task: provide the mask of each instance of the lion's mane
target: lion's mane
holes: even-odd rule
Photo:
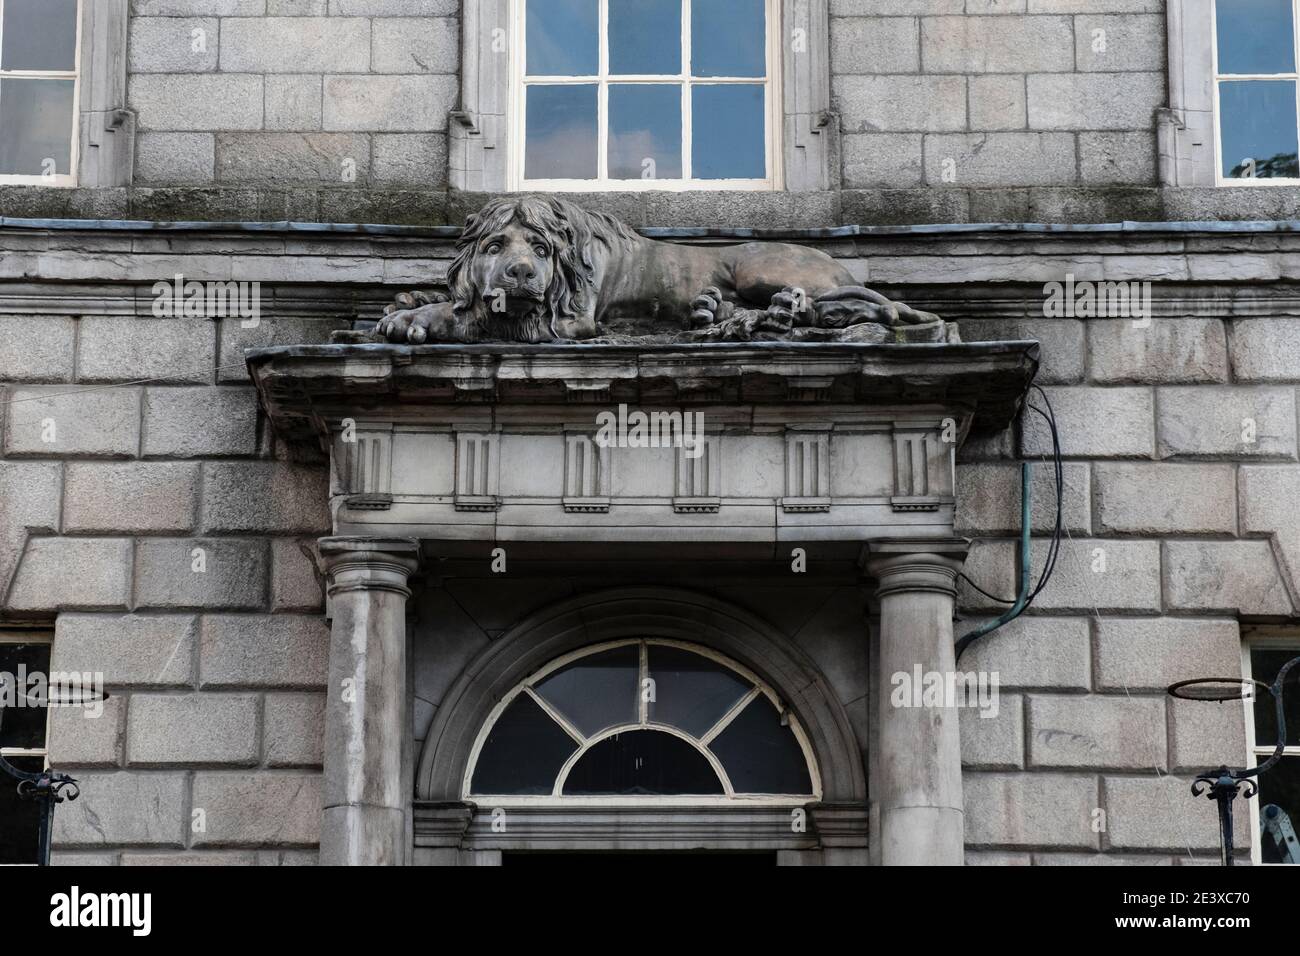
[[[468,218],[457,245],[457,253],[446,275],[455,314],[474,340],[538,342],[558,337],[554,332],[556,320],[571,319],[586,310],[597,293],[593,245],[600,242],[612,255],[633,246],[640,237],[628,227],[607,214],[588,211],[560,197],[544,195],[499,197]],[[553,246],[554,272],[541,306],[519,317],[492,311],[474,280],[472,267],[480,239],[517,221],[547,237]]]

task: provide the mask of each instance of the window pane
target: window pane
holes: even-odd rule
[[[1286,662],[1300,655],[1300,649],[1294,648],[1269,649],[1256,647],[1251,649],[1251,671],[1253,679],[1271,685]],[[1254,704],[1255,739],[1257,747],[1275,746],[1277,741],[1276,707],[1274,698],[1265,690],[1259,688]],[[1300,746],[1300,664],[1289,672],[1284,688],[1284,717],[1287,728],[1287,744]]]
[[[780,724],[780,715],[767,697],[761,696],[752,701],[710,744],[709,748],[719,759],[737,793],[784,794],[811,794],[812,788],[805,757],[792,730]]]
[[[521,693],[503,712],[485,742],[474,770],[470,792],[481,794],[551,794],[560,769],[578,747],[572,739],[527,693]]]
[[[608,176],[613,179],[681,178],[681,87],[677,85],[639,85],[611,85],[609,93]]]
[[[681,74],[681,0],[610,0],[608,17],[609,41],[609,70],[611,74]]]
[[[10,70],[74,71],[76,67],[77,0],[4,0],[3,49],[0,53],[0,69]]]
[[[35,801],[21,799],[16,793],[17,781],[0,771],[0,865],[23,864],[33,864],[37,862],[39,847],[39,804]],[[38,757],[15,757],[8,760],[18,769],[25,772],[37,772],[43,769],[44,760]]]
[[[695,86],[692,91],[692,153],[693,177],[699,179],[766,179],[764,98],[762,86],[749,84]]]
[[[1283,758],[1272,769],[1259,776],[1260,840],[1262,863],[1300,863],[1300,848],[1296,843],[1296,827],[1300,826],[1300,758]]]
[[[565,782],[565,795],[627,795],[722,794],[725,790],[705,757],[685,740],[664,732],[644,730],[621,733],[599,742],[578,760]]]
[[[1255,178],[1295,178],[1298,174],[1297,163],[1296,86],[1294,81],[1232,81],[1220,83],[1220,116],[1223,175],[1229,178],[1250,178],[1252,171]]]
[[[528,76],[594,76],[599,70],[598,0],[527,0],[526,55]]]
[[[694,0],[692,7],[691,43],[692,53],[692,76],[758,77],[766,75],[766,30],[764,0]]]
[[[1248,74],[1289,73],[1295,71],[1292,0],[1217,0],[1218,71],[1222,74]]]
[[[561,668],[534,686],[534,691],[550,704],[585,735],[589,736],[612,726],[636,721],[638,714],[637,684],[639,673],[639,648],[635,645],[627,645],[582,658]]]
[[[0,716],[0,748],[43,749],[46,745],[46,707],[18,706],[16,695],[25,695],[37,689],[30,679],[37,673],[48,679],[50,647],[49,643],[0,643],[0,703],[5,707]],[[0,786],[6,779],[0,773]]]
[[[527,87],[525,179],[592,179],[597,175],[597,87],[593,84],[558,86],[531,86]]]
[[[648,649],[649,676],[655,681],[655,700],[649,704],[649,716],[651,720],[673,726],[700,738],[717,723],[722,717],[753,686],[733,671],[703,656],[670,646],[650,645]]]
[[[71,144],[75,80],[42,80],[6,78],[0,81],[0,174],[41,175],[49,169],[60,175],[71,174]],[[51,168],[47,160],[53,160]]]

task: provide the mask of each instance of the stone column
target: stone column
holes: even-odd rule
[[[406,817],[410,795],[404,786],[403,759],[407,720],[406,602],[411,593],[406,582],[418,565],[418,541],[403,538],[327,537],[320,540],[320,550],[326,566],[332,615],[329,679],[325,717],[323,812],[320,857],[321,865],[400,865],[405,862],[407,837]]]
[[[870,787],[879,812],[880,830],[879,862],[883,865],[962,865],[964,854],[963,813],[959,713],[950,699],[939,705],[904,706],[920,702],[923,686],[915,686],[918,675],[939,674],[945,680],[955,671],[953,620],[956,577],[970,542],[958,539],[888,539],[869,542],[867,570],[877,581],[880,610],[876,682],[877,750]]]

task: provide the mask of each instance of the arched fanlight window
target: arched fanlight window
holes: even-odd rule
[[[667,639],[611,642],[564,656],[534,675],[501,700],[479,736],[466,778],[465,796],[476,799],[593,801],[664,800],[707,803],[748,798],[803,803],[820,795],[819,779],[802,729],[774,692],[750,672],[710,651]]]

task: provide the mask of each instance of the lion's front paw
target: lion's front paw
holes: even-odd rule
[[[716,287],[707,287],[691,301],[691,328],[702,328],[721,323],[729,319],[735,311],[735,304],[725,300],[722,291]]]
[[[780,292],[774,294],[766,311],[766,330],[780,333],[787,332],[795,326],[804,326],[811,325],[815,317],[809,297],[802,288],[787,286]]]
[[[386,306],[384,310],[386,315],[392,313],[417,309],[425,305],[449,301],[448,295],[438,292],[427,292],[420,290],[400,293],[394,297],[394,301]]]
[[[388,342],[419,344],[425,342],[429,337],[429,325],[432,311],[428,305],[416,309],[402,310],[388,313],[376,324],[376,332]]]

